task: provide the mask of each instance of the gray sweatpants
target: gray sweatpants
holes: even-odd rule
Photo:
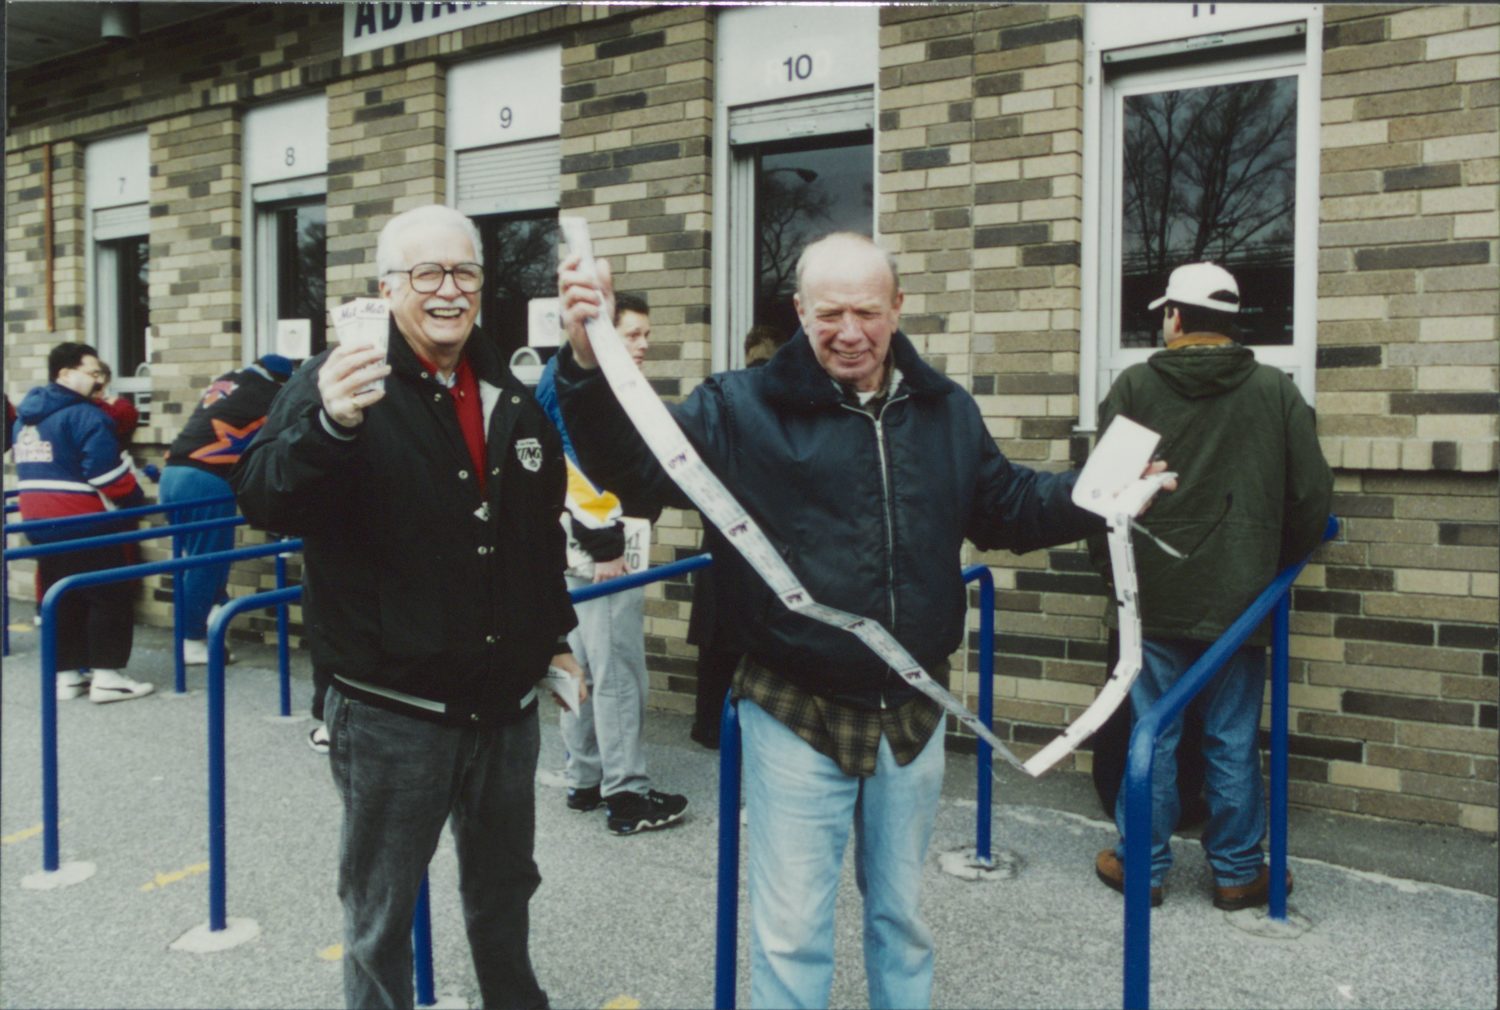
[[[605,797],[625,791],[644,793],[649,787],[642,742],[648,687],[644,653],[643,624],[644,588],[637,588],[575,605],[579,625],[569,636],[569,645],[588,678],[590,697],[577,716],[562,710],[559,724],[568,753],[566,780],[571,788],[587,788],[599,785]],[[570,589],[591,584],[590,580],[568,576]]]

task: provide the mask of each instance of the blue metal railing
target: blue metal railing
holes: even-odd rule
[[[56,681],[57,668],[56,611],[62,597],[76,589],[130,580],[170,572],[174,573],[198,566],[260,557],[301,548],[301,540],[280,541],[209,554],[75,574],[65,577],[50,587],[44,596],[40,610],[42,616],[40,655],[41,685],[43,817],[43,869],[54,873],[59,867]]]
[[[1291,586],[1310,559],[1306,558],[1282,571],[1221,636],[1140,719],[1132,732],[1124,784],[1126,797],[1123,1001],[1127,1010],[1149,1007],[1150,951],[1151,778],[1157,739],[1273,610],[1270,793],[1269,915],[1274,919],[1286,920],[1286,872],[1289,624]],[[1336,537],[1339,527],[1337,517],[1329,516],[1323,540]]]
[[[731,1010],[735,1007],[738,936],[738,900],[741,781],[741,737],[736,708],[732,698],[726,698],[721,718],[720,741],[720,778],[715,985],[714,1010]],[[964,582],[979,582],[979,719],[987,726],[993,726],[994,596],[993,576],[987,565],[973,565],[963,570]],[[977,765],[976,860],[991,866],[992,782],[991,765],[993,748],[980,738],[976,750]]]
[[[166,505],[157,504],[126,509],[55,518],[30,520],[19,523],[7,523],[4,528],[6,539],[11,533],[21,534],[44,530],[52,532],[159,514],[176,512],[184,509],[235,501],[232,495],[222,495]],[[9,597],[8,565],[13,556],[18,561],[27,555],[14,554],[8,547],[0,556],[0,655],[10,656],[9,629]],[[178,644],[178,682],[181,683],[181,648]],[[181,555],[174,539],[174,557]],[[18,494],[18,490],[6,490],[6,496]],[[182,638],[179,624],[178,639]]]

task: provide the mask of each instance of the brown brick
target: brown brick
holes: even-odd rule
[[[1459,823],[1459,810],[1457,804],[1441,800],[1370,791],[1362,791],[1356,795],[1355,811],[1362,814],[1428,823],[1455,825]]]
[[[1384,189],[1390,191],[1457,186],[1461,184],[1461,173],[1460,166],[1456,164],[1428,165],[1388,170],[1383,173]]]
[[[1461,109],[1463,105],[1462,87],[1456,85],[1442,87],[1412,90],[1406,89],[1368,96],[1356,99],[1354,104],[1355,118],[1360,120],[1377,119],[1404,116],[1422,116],[1433,113]]]
[[[1371,744],[1366,749],[1367,760],[1369,764],[1446,776],[1466,777],[1473,773],[1473,761],[1469,756],[1436,751]]]
[[[1393,743],[1395,739],[1395,728],[1389,720],[1366,719],[1343,715],[1335,715],[1306,711],[1296,712],[1296,728],[1299,733],[1352,739],[1366,742]]]

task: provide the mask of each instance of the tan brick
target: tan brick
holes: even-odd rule
[[[1458,826],[1474,831],[1495,835],[1500,829],[1500,811],[1492,807],[1486,807],[1464,804],[1460,806]]]
[[[1394,769],[1336,760],[1329,762],[1328,778],[1329,784],[1392,792],[1401,792],[1403,778],[1402,774]]]
[[[1500,50],[1500,38],[1492,27],[1485,27],[1445,34],[1429,36],[1427,40],[1427,58],[1432,60],[1480,54],[1491,54]]]
[[[1397,740],[1401,745],[1443,751],[1453,751],[1481,755],[1493,755],[1497,749],[1497,735],[1495,730],[1457,727],[1449,727],[1412,723],[1396,724]]]
[[[1466,12],[1462,5],[1446,6],[1421,6],[1415,9],[1393,15],[1389,22],[1389,37],[1393,39],[1437,35],[1448,32],[1458,32],[1467,26]],[[1429,38],[1428,43],[1430,48],[1433,40]]]
[[[1370,743],[1366,748],[1366,760],[1370,765],[1442,775],[1466,777],[1473,774],[1473,760],[1468,756],[1443,752],[1396,747]]]
[[[1500,76],[1500,55],[1486,54],[1461,58],[1456,61],[1455,79],[1460,82],[1491,82]]]

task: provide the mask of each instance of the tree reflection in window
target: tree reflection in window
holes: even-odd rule
[[[760,153],[756,178],[756,279],[754,323],[774,325],[790,335],[799,325],[792,302],[796,262],[808,242],[834,231],[853,231],[873,235],[873,175],[872,146],[863,136],[856,139],[830,139],[764,148]]]
[[[278,319],[309,321],[310,353],[317,354],[326,348],[326,207],[320,200],[283,207],[277,210],[277,287],[276,298]]]
[[[1292,344],[1293,276],[1296,149],[1296,78],[1278,78],[1125,97],[1122,208],[1121,347],[1154,347],[1160,332],[1160,315],[1145,306],[1164,291],[1171,269],[1186,263],[1211,259],[1234,273],[1241,287],[1240,340],[1251,345]]]
[[[556,210],[503,215],[490,215],[475,219],[481,234],[485,281],[481,295],[480,331],[497,345],[507,361],[514,351],[528,344],[529,304],[532,299],[557,297],[558,230]]]

